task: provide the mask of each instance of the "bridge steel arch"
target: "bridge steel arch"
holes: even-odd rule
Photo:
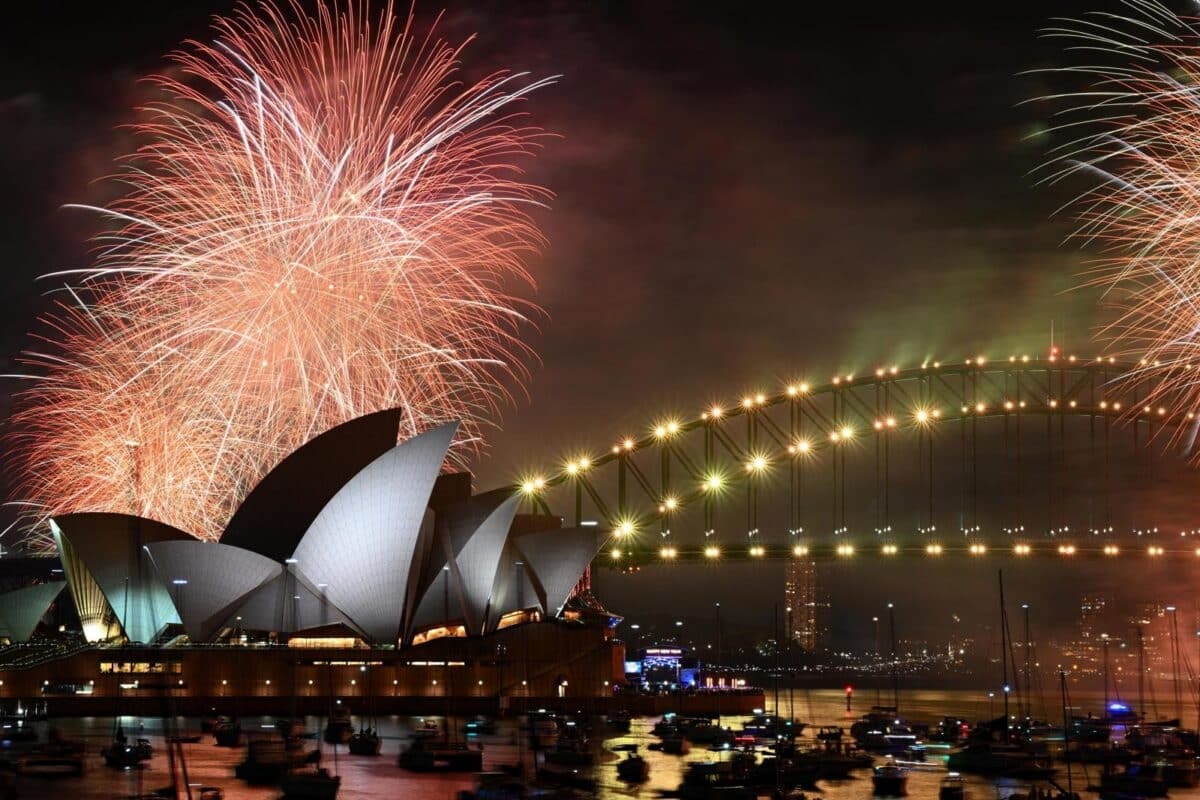
[[[1200,559],[1200,531],[1115,526],[1111,507],[1116,459],[1158,457],[1197,417],[1194,409],[1146,403],[1148,364],[1052,355],[1041,359],[1019,355],[995,362],[979,357],[953,363],[929,361],[916,368],[881,367],[865,375],[838,375],[819,385],[797,380],[774,390],[749,393],[733,403],[712,405],[690,418],[662,417],[640,435],[622,436],[603,453],[576,453],[551,473],[523,476],[519,486],[530,510],[572,517],[576,525],[595,524],[599,536],[609,539],[597,563],[626,569],[653,561],[794,558],[847,558],[871,553],[883,556],[989,555],[1078,557],[1138,554],[1153,558],[1181,554]],[[1016,517],[985,532],[979,513],[979,494],[996,488],[981,485],[981,432],[989,428],[1002,438],[1006,490],[1022,508],[1039,504],[1037,526]],[[1072,514],[1063,499],[1065,485],[1084,481],[1087,512]],[[847,511],[847,482],[856,482],[850,508],[867,506],[875,524],[853,529]],[[813,483],[822,481],[822,523],[810,525]],[[957,497],[946,500],[938,475],[957,471]],[[956,499],[957,531],[936,525]],[[912,517],[897,519],[898,481]],[[1091,461],[1087,470],[1073,469],[1067,462],[1082,455]],[[1031,435],[1044,443],[1040,453],[1027,446]],[[867,478],[850,462],[866,463]]]

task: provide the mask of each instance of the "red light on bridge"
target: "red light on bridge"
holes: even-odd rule
[[[845,693],[848,695],[852,695],[854,690],[852,685],[847,684],[844,688]]]

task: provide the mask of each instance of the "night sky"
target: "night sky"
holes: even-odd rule
[[[490,488],[579,447],[603,451],[618,435],[642,431],[661,412],[689,412],[800,373],[822,376],[937,358],[1045,352],[1053,323],[1058,343],[1086,354],[1099,315],[1094,292],[1071,291],[1087,256],[1069,241],[1070,216],[1055,213],[1073,187],[1039,187],[1031,173],[1046,157],[1049,105],[1024,102],[1048,90],[1044,80],[1022,72],[1064,62],[1058,45],[1039,40],[1037,32],[1054,14],[1073,15],[1105,4],[1087,3],[960,4],[935,11],[920,4],[803,4],[785,14],[766,4],[528,2],[449,3],[442,29],[451,39],[478,32],[464,65],[471,75],[502,67],[564,77],[527,103],[535,120],[557,136],[531,166],[532,175],[555,192],[552,208],[539,216],[551,245],[531,266],[544,316],[529,337],[542,358],[476,468],[480,488]],[[179,41],[206,32],[208,16],[233,7],[222,0],[165,3],[106,2],[67,12],[51,3],[0,32],[0,228],[5,256],[0,278],[0,353],[16,354],[46,302],[36,275],[86,264],[94,221],[62,204],[104,202],[113,188],[96,184],[129,142],[118,128],[145,91],[138,83]],[[781,566],[760,567],[762,589],[746,593],[744,570],[695,572],[676,609],[661,609],[657,573],[599,579],[606,601],[630,615],[662,613],[686,617],[714,598],[738,598],[745,620],[763,617],[781,593]],[[889,596],[932,620],[933,597],[918,597],[911,572],[901,581],[880,580],[882,567],[863,565],[831,582],[844,636],[866,637],[855,623]],[[1026,573],[1026,596],[1053,606],[1053,619],[1069,620],[1077,593],[1045,568]],[[995,602],[989,591],[962,592],[986,579],[944,569],[923,575],[980,616]],[[417,12],[429,19],[438,6],[421,3]]]

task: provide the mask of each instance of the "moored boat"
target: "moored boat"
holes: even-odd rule
[[[118,730],[118,734],[114,738],[110,745],[102,749],[101,753],[107,767],[115,769],[132,769],[138,767],[142,762],[149,761],[153,755],[153,748],[147,739],[139,738],[133,743],[129,743],[123,733]]]
[[[799,722],[769,714],[756,713],[743,726],[742,733],[759,739],[775,739],[784,738],[789,740],[800,736],[806,726],[805,723]]]
[[[675,793],[677,797],[687,800],[704,800],[736,798],[746,798],[750,800],[757,797],[757,791],[750,780],[749,773],[753,766],[753,759],[738,758],[736,756],[724,761],[692,762],[688,764],[681,783]]]
[[[241,746],[242,736],[242,729],[240,723],[227,717],[222,717],[212,726],[212,732],[216,746],[235,748]]]
[[[606,724],[610,729],[619,732],[626,733],[630,732],[632,716],[628,710],[621,709],[613,712],[607,715],[606,720]]]
[[[487,772],[476,775],[476,783],[472,790],[459,790],[457,800],[523,800],[527,798],[544,796],[544,792],[531,787],[524,781],[504,772]]]
[[[314,771],[308,772],[295,772],[288,775],[281,781],[282,796],[281,800],[334,800],[337,796],[340,786],[340,776],[332,775],[325,768],[319,768]]]
[[[938,800],[965,800],[966,796],[966,782],[964,777],[960,773],[954,772],[950,772],[941,781],[939,788]]]
[[[708,717],[677,717],[679,731],[688,739],[694,743],[703,744],[719,745],[733,742],[733,733],[727,729],[723,728]]]
[[[678,725],[676,719],[676,715],[672,712],[667,712],[655,723],[652,729],[653,735],[660,737],[668,733],[674,732],[678,730]]]
[[[408,747],[399,754],[397,762],[400,767],[409,771],[454,772],[478,772],[482,770],[483,752],[481,747],[463,742],[444,742],[436,743],[423,739],[415,739]]]
[[[343,707],[338,707],[331,715],[324,729],[323,738],[326,743],[333,744],[347,744],[354,733],[354,729],[349,711]]]
[[[885,763],[874,768],[872,776],[873,794],[878,797],[900,797],[907,795],[908,770],[894,763]]]
[[[555,715],[544,711],[535,712],[529,715],[529,730],[531,746],[536,749],[552,748],[556,744],[559,736],[560,728],[559,722]]]
[[[900,717],[894,707],[876,706],[851,726],[850,733],[861,748],[870,752],[894,754],[902,752],[917,743],[917,736],[908,723]]]
[[[270,737],[249,740],[244,760],[235,767],[235,776],[248,783],[258,785],[277,784],[294,769],[319,762],[320,752],[315,749],[305,752],[302,748],[296,749],[289,748],[281,738]]]
[[[214,727],[222,718],[216,714],[215,710],[211,710],[202,714],[200,722],[202,733],[208,734],[212,733]]]
[[[624,751],[626,754],[625,758],[619,761],[616,766],[618,778],[626,783],[641,783],[648,780],[650,770],[648,762],[638,754],[638,745],[619,745],[614,747],[614,751]]]
[[[1101,774],[1099,784],[1088,789],[1099,792],[1103,796],[1122,795],[1149,798],[1167,796],[1169,785],[1160,768],[1134,762],[1121,771],[1107,770]]]
[[[991,776],[1035,780],[1048,778],[1055,773],[1048,759],[1017,745],[982,741],[974,741],[951,753],[947,760],[947,768],[953,771]]]
[[[431,719],[422,719],[419,726],[413,730],[412,735],[415,739],[430,739],[438,737],[442,732],[435,720]]]
[[[376,756],[380,754],[382,742],[378,733],[372,728],[366,728],[353,734],[348,741],[349,752],[353,755]]]
[[[494,735],[497,729],[495,720],[485,716],[477,716],[466,721],[463,726],[464,732],[468,735]]]
[[[684,756],[690,752],[690,741],[679,732],[663,736],[659,748],[664,754]]]
[[[22,776],[55,777],[83,775],[85,768],[84,746],[80,743],[59,738],[52,732],[50,742],[35,747],[16,758],[11,763],[15,773]]]

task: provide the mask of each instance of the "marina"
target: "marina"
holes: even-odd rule
[[[535,775],[565,796],[602,798],[708,797],[694,788],[700,780],[737,786],[737,774],[756,774],[761,782],[774,783],[777,761],[763,738],[751,757],[744,748],[695,742],[685,756],[655,748],[657,716],[630,718],[628,732],[613,729],[600,717],[578,717],[575,727],[591,726],[585,750],[592,763],[554,763],[562,741],[579,742],[578,734],[548,738],[549,731],[566,729],[565,716],[546,710],[529,729],[512,718],[481,720],[474,718],[380,716],[375,723],[381,746],[379,757],[350,755],[345,744],[323,742],[324,718],[306,717],[294,723],[299,746],[286,750],[273,717],[244,718],[239,722],[254,735],[250,747],[217,747],[211,734],[175,745],[186,765],[189,784],[219,788],[229,800],[263,800],[280,796],[279,780],[294,766],[296,775],[318,775],[318,767],[340,781],[340,797],[452,800],[477,786],[479,773],[500,773],[511,783]],[[1061,758],[1062,738],[1048,732],[1045,744],[1054,762],[1050,780],[948,772],[949,747],[929,747],[919,768],[881,754],[828,776],[810,772],[803,778],[781,751],[779,769],[796,791],[833,800],[864,800],[873,796],[873,784],[880,783],[886,792],[902,784],[908,797],[953,800],[1031,796],[1034,790],[1050,797],[1067,784],[1067,765]],[[83,771],[31,772],[7,778],[21,797],[70,797],[85,800],[142,795],[169,782],[168,748],[161,719],[125,717],[120,722],[130,741],[145,738],[155,753],[141,768],[106,769],[100,752],[112,741],[112,718],[44,719],[31,723],[43,742],[52,726],[61,740],[82,745]],[[823,751],[831,728],[847,728],[862,715],[845,710],[842,693],[827,689],[796,691],[794,706],[807,731],[796,740],[798,754]],[[972,721],[988,713],[986,692],[907,691],[903,697],[905,716],[916,730],[937,729],[937,722],[952,714]],[[398,767],[398,759],[415,745],[420,752],[472,754],[472,759],[415,769]],[[1104,771],[1100,765],[1072,763],[1072,789],[1082,797],[1097,797]],[[761,724],[761,715],[741,714],[721,718],[732,735]],[[258,767],[276,769],[265,783],[236,777],[248,760]],[[1193,785],[1170,785],[1166,797],[1200,800],[1200,790]],[[1122,796],[1142,796],[1132,789],[1154,790],[1157,784],[1133,784],[1131,778],[1122,784]],[[178,719],[178,731],[200,733],[200,718]],[[1083,694],[1075,700],[1085,708],[1104,702],[1099,694]],[[1113,741],[1123,739],[1125,731],[1116,727]],[[825,743],[816,737],[824,729]]]

